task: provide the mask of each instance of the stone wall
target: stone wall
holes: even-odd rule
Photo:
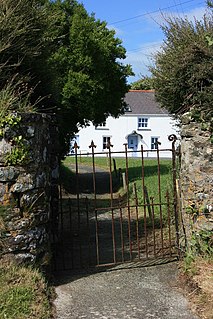
[[[210,123],[198,123],[193,121],[190,116],[189,112],[182,117],[181,138],[181,169],[180,174],[181,196],[181,201],[183,217],[183,223],[185,228],[186,238],[190,238],[193,232],[203,230],[209,231],[213,230],[213,145],[211,142]]]
[[[21,261],[37,262],[41,264],[49,263],[49,244],[50,222],[52,212],[52,208],[54,208],[53,214],[57,215],[58,203],[57,193],[58,171],[57,142],[58,144],[57,128],[55,118],[45,114],[30,113],[28,114],[13,114],[13,123],[14,117],[18,119],[18,123],[5,125],[0,140],[0,242],[1,256],[9,255]],[[20,145],[24,150],[24,154],[23,158],[14,151]],[[13,165],[14,157],[8,161],[8,154],[12,154],[17,157],[17,163]]]

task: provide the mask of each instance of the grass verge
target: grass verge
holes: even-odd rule
[[[208,257],[208,259],[200,257],[196,257],[186,268],[186,264],[183,262],[181,266],[180,277],[179,275],[181,287],[185,287],[185,292],[191,308],[193,312],[197,314],[201,319],[213,319],[213,301],[212,303],[213,297],[213,259]]]
[[[50,300],[51,300],[51,295],[50,290],[47,285],[43,276],[38,270],[23,266],[17,265],[11,262],[1,260],[0,271],[0,318],[5,319],[29,319],[33,318],[40,319],[45,319],[54,318]]]

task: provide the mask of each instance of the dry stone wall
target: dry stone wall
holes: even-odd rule
[[[58,134],[55,117],[44,114],[31,113],[27,114],[12,114],[14,125],[5,124],[0,140],[0,244],[1,256],[10,256],[22,262],[25,261],[33,262],[37,261],[41,264],[49,263],[50,250],[49,248],[50,222],[52,218],[52,212],[57,218],[58,200],[58,158],[57,154],[58,148]],[[25,151],[23,154],[17,150],[17,146]],[[17,124],[14,118],[18,119]]]
[[[210,123],[198,123],[193,121],[190,116],[190,113],[186,113],[182,118],[181,135],[181,169],[180,174],[181,196],[181,201],[183,217],[183,223],[185,228],[186,238],[191,238],[193,233],[203,231],[211,232],[213,229],[213,145],[211,141]]]

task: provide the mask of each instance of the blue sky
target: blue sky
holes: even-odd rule
[[[122,40],[127,53],[127,59],[122,62],[131,64],[134,72],[136,76],[128,78],[130,83],[138,79],[143,75],[149,75],[148,67],[152,62],[152,56],[159,49],[164,37],[160,27],[163,21],[163,16],[169,15],[182,17],[186,16],[190,19],[201,19],[206,10],[206,0],[79,0],[85,7],[88,13],[95,13],[95,18],[108,22],[108,27],[116,30],[116,36]]]

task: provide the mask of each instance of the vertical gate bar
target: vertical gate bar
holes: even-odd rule
[[[91,249],[90,236],[90,232],[89,217],[89,211],[88,198],[87,196],[85,200],[86,212],[87,228],[87,236],[89,249],[88,249],[89,265],[91,265]]]
[[[64,271],[65,269],[65,259],[64,252],[65,254],[64,249],[64,223],[63,216],[64,218],[63,213],[63,207],[62,190],[62,186],[60,181],[59,188],[60,204],[60,221],[61,235],[63,236],[61,236],[62,256],[62,266]]]
[[[112,233],[113,249],[113,260],[115,264],[116,262],[116,248],[115,233],[115,228],[114,215],[114,211],[115,210],[111,209],[112,219]]]
[[[94,202],[95,220],[95,229],[96,247],[96,260],[98,266],[100,262],[99,255],[99,242],[98,225],[98,219],[96,207],[97,207],[97,202],[96,185],[96,178],[95,161],[95,155],[94,150],[96,147],[93,140],[91,141],[91,145],[88,147],[92,149],[92,158],[93,176],[93,184],[94,198]]]
[[[129,185],[128,168],[128,156],[127,143],[124,144],[125,148],[125,152],[126,168],[126,179],[127,195],[127,201],[128,217],[128,229],[129,245],[130,261],[132,261],[132,249],[131,232],[131,218],[130,209],[129,192]]]
[[[168,219],[168,230],[169,234],[168,232],[169,238],[169,248],[170,258],[172,254],[171,249],[171,226],[170,222],[171,224],[170,211],[170,204],[169,193],[167,189],[166,195],[167,203]]]
[[[81,223],[80,216],[80,205],[79,188],[79,178],[78,161],[78,156],[77,149],[79,148],[76,142],[74,143],[75,155],[76,173],[76,186],[77,204],[78,222],[78,229],[79,243],[79,247],[80,263],[81,267],[82,265],[82,255],[81,238],[81,232],[80,221]]]
[[[71,238],[71,259],[72,269],[74,265],[74,259],[73,252],[74,254],[73,246],[73,242],[74,238],[72,223],[72,209],[71,200],[69,197],[68,201],[69,213],[69,222],[70,226]]]
[[[56,241],[56,233],[58,234],[57,222],[57,218],[56,217],[54,213],[53,215],[53,204],[51,200],[50,207],[50,234],[51,244],[52,254],[51,269],[54,271],[56,267],[56,260],[55,255],[56,251],[55,247]],[[54,219],[53,217],[54,215]],[[58,212],[59,214],[59,211]]]
[[[111,147],[113,147],[113,145],[111,145],[110,140],[107,145],[108,152],[109,158],[109,167],[110,183],[110,192],[111,204],[111,208],[113,205],[113,190],[112,175],[112,164],[111,151]]]
[[[145,247],[146,259],[148,259],[148,247],[147,232],[147,223],[146,208],[145,210],[146,206],[144,206],[144,229],[145,243]]]
[[[149,199],[151,200],[152,214],[152,221],[153,237],[153,245],[154,253],[154,257],[156,257],[156,247],[155,232],[155,219],[154,204],[154,198],[152,197]]]
[[[144,162],[144,154],[143,145],[141,145],[141,164],[142,180],[142,187],[143,199],[144,215],[144,228],[145,244],[145,249],[146,257],[148,260],[148,256],[147,241],[147,234],[146,217],[146,198],[145,181],[145,172],[144,167],[145,169]]]
[[[57,228],[58,224],[56,227],[56,224],[53,219],[53,215],[51,211],[51,224],[52,222],[51,229],[51,233],[52,237],[51,242],[51,248],[53,253],[52,258],[52,260],[51,267],[53,271],[57,270],[56,265],[56,259],[57,261],[56,254],[56,240],[58,233],[58,226]]]
[[[158,142],[156,143],[157,147],[157,155],[158,171],[158,189],[159,201],[160,217],[160,223],[161,239],[162,255],[164,255],[164,246],[163,229],[163,225],[162,208],[162,204],[161,189],[161,185],[160,168],[160,161],[159,150],[159,146],[160,142]]]
[[[59,192],[60,196],[59,194],[60,198],[60,214],[61,228],[61,232],[63,232],[63,210],[62,195],[62,186],[60,181],[59,188]]]
[[[113,147],[113,145],[111,145],[110,140],[107,145],[108,152],[109,156],[109,165],[110,183],[110,189],[111,207],[112,225],[112,235],[113,253],[113,260],[115,264],[116,262],[116,245],[115,234],[115,230],[114,211],[112,207],[113,207],[113,191],[112,174],[112,164],[111,151],[111,147]]]
[[[168,137],[169,141],[172,141],[172,158],[173,176],[173,188],[174,206],[175,219],[176,237],[176,243],[179,259],[180,257],[180,253],[179,236],[179,225],[178,214],[177,195],[176,174],[177,176],[176,167],[176,155],[175,144],[177,140],[177,138],[175,134],[173,134]]]
[[[88,147],[92,149],[92,159],[93,175],[93,183],[94,199],[94,206],[96,209],[96,178],[95,163],[95,157],[94,148],[96,148],[96,146],[93,141],[92,139],[91,143],[92,144]]]
[[[138,257],[140,261],[140,245],[139,230],[139,224],[138,209],[138,199],[137,192],[136,183],[134,183],[134,189],[135,197],[135,201],[136,217],[136,236],[138,251]]]
[[[61,182],[60,180],[59,189],[60,203],[60,207],[61,221],[63,220],[63,206],[62,191],[62,187]]]
[[[123,230],[123,217],[121,205],[121,197],[119,193],[119,202],[120,218],[120,236],[121,240],[122,252],[122,262],[124,262],[124,245]]]
[[[95,207],[95,221],[96,227],[95,225],[96,233],[96,258],[97,266],[101,265],[100,264],[99,249],[99,241],[98,226],[98,221],[97,210]]]

